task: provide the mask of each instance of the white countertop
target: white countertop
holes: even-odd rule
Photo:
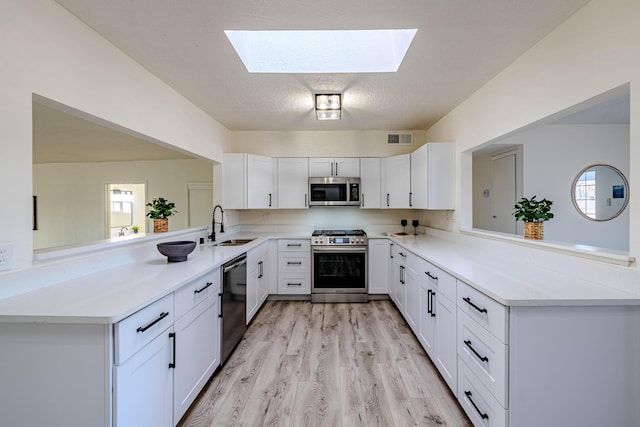
[[[233,238],[256,237],[254,241],[242,246],[213,246],[208,244],[197,246],[186,262],[168,263],[166,258],[158,252],[147,261],[132,263],[95,273],[23,294],[0,300],[0,322],[37,322],[107,324],[119,321],[202,275],[220,266],[226,262],[268,240],[270,236],[259,233],[234,234]],[[226,235],[224,240],[231,237]]]
[[[253,242],[239,247],[199,246],[188,257],[188,261],[179,263],[167,263],[166,258],[157,252],[145,261],[126,264],[0,300],[0,322],[30,322],[110,324],[121,320],[191,281],[272,238],[309,238],[309,233],[279,233],[275,234],[242,232],[224,238],[256,237]],[[369,238],[388,238],[503,304],[515,306],[640,305],[640,289],[634,292],[580,279],[570,274],[564,274],[541,268],[534,268],[497,256],[457,242],[428,235],[397,237],[371,233]]]
[[[421,234],[417,236],[412,235],[401,237],[395,236],[371,235],[370,238],[387,238],[423,258],[504,305],[511,306],[577,306],[600,305],[640,305],[640,282],[637,293],[615,288],[615,284],[607,285],[586,280],[573,276],[568,272],[564,274],[544,268],[533,268],[525,263],[521,263],[506,254],[502,257],[451,241]]]

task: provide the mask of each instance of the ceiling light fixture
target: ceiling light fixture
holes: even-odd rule
[[[341,94],[315,94],[315,109],[317,120],[339,120],[341,117]]]

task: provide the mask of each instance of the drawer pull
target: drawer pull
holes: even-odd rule
[[[169,332],[169,338],[172,339],[173,362],[169,363],[168,367],[171,368],[175,368],[176,366],[176,334],[175,332],[171,332],[170,334]]]
[[[289,261],[288,260],[287,265],[301,265],[302,263],[301,261],[295,262]]]
[[[489,419],[489,418],[488,414],[484,413],[481,412],[471,397],[472,395],[471,391],[464,391],[465,395],[466,395],[470,402],[481,417],[483,419]]]
[[[287,286],[302,286],[302,283],[287,283]]]
[[[439,277],[431,275],[429,271],[425,272],[426,275],[433,280],[437,281]]]
[[[486,308],[481,308],[470,301],[472,300],[468,297],[464,297],[463,300],[477,310],[482,313],[488,313]]]
[[[196,290],[194,290],[194,294],[197,294],[202,292],[212,285],[214,283],[212,282],[207,282],[205,286],[200,289]]]
[[[170,314],[167,312],[162,312],[158,317],[145,325],[138,327],[137,329],[137,333],[144,332],[160,321],[164,318]]]
[[[288,247],[301,247],[302,245],[301,243],[293,244],[288,243],[287,246]]]
[[[472,346],[472,344],[470,340],[464,340],[464,344],[475,354],[478,359],[484,362],[488,362],[489,361],[488,357],[484,356],[481,356]]]

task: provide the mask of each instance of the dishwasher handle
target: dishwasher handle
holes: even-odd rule
[[[223,273],[226,273],[236,268],[246,265],[247,261],[246,260],[246,254],[239,259],[237,258],[229,263],[223,266]]]

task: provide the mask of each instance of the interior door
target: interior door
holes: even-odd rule
[[[511,153],[503,156],[492,158],[492,187],[493,193],[491,201],[492,215],[492,231],[516,234],[516,222],[512,213],[516,202],[516,153]]]

